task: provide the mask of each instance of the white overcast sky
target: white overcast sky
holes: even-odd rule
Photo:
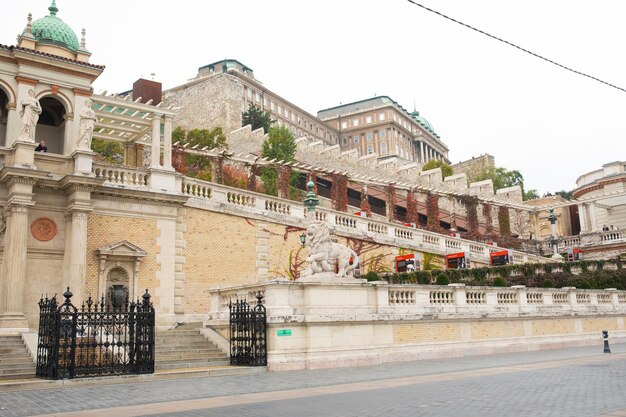
[[[527,189],[536,188],[542,193],[574,188],[577,177],[614,160],[626,161],[626,93],[568,72],[417,7],[404,0],[277,0],[257,1],[239,0],[211,1],[111,0],[105,1],[57,0],[58,15],[79,34],[82,27],[87,28],[87,47],[92,53],[91,62],[108,67],[94,84],[96,91],[120,92],[129,89],[136,79],[154,72],[165,88],[173,87],[196,75],[198,67],[225,58],[237,59],[254,70],[256,78],[273,91],[310,112],[378,95],[389,95],[411,112],[413,105],[429,120],[450,150],[450,160],[455,163],[487,152],[495,157],[497,165],[523,172]],[[626,3],[622,0],[548,0],[505,1],[487,0],[417,0],[424,5],[570,67],[626,88],[626,24]],[[28,11],[36,19],[46,15],[50,0],[1,0],[0,43],[12,45],[25,24]]]

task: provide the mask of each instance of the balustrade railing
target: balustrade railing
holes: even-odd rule
[[[494,251],[501,250],[484,244],[457,238],[447,237],[430,231],[408,227],[375,218],[365,218],[347,213],[338,212],[327,208],[317,207],[314,213],[315,220],[325,222],[332,228],[338,227],[342,229],[343,233],[356,233],[360,236],[365,233],[378,239],[389,240],[388,244],[399,244],[410,248],[412,243],[417,246],[426,245],[430,251],[441,254],[469,250],[470,256],[482,261],[486,261],[490,250]],[[301,203],[200,180],[184,177],[182,184],[182,193],[188,196],[220,204],[227,210],[229,206],[237,207],[237,212],[248,210],[252,213],[274,213],[292,219],[300,224],[306,215],[306,210]],[[532,262],[546,262],[545,258],[513,251],[513,262],[518,263],[528,262],[530,255]],[[396,238],[399,242],[390,241]]]
[[[94,164],[92,169],[96,178],[105,180],[105,185],[123,186],[131,188],[146,188],[148,184],[149,172],[141,169],[135,169],[131,167],[122,167],[99,165]]]

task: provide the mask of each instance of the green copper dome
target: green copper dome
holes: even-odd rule
[[[434,129],[428,120],[421,116],[420,116],[418,111],[415,111],[411,113],[412,118],[423,126],[424,128],[433,133],[435,133]]]
[[[53,0],[51,5],[48,9],[51,14],[33,22],[32,25],[32,32],[37,42],[46,43],[66,48],[74,52],[78,50],[79,46],[79,42],[76,34],[66,23],[56,16],[58,9],[55,4],[55,0]]]

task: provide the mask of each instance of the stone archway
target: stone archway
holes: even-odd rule
[[[36,136],[36,142],[38,143],[44,140],[48,149],[48,153],[63,154],[64,147],[67,111],[63,102],[52,96],[46,96],[39,99],[40,104],[42,108],[42,112],[37,123]]]
[[[104,295],[109,301],[120,300],[122,296],[132,300],[136,300],[142,293],[138,285],[139,275],[139,266],[142,258],[148,255],[144,250],[129,242],[124,240],[106,246],[98,249],[95,252],[99,261],[98,282],[99,295]]]

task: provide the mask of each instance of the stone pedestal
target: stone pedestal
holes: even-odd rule
[[[34,158],[35,148],[38,146],[33,142],[18,141],[13,144],[12,148],[14,152],[13,159],[13,166],[34,169],[36,169],[34,163]]]
[[[150,174],[148,185],[150,190],[156,192],[160,192],[179,193],[180,189],[177,185],[177,176],[181,175],[172,170],[168,170],[156,168],[149,168]]]
[[[93,158],[94,152],[89,150],[76,150],[71,155],[74,160],[74,175],[93,175],[92,170]]]

